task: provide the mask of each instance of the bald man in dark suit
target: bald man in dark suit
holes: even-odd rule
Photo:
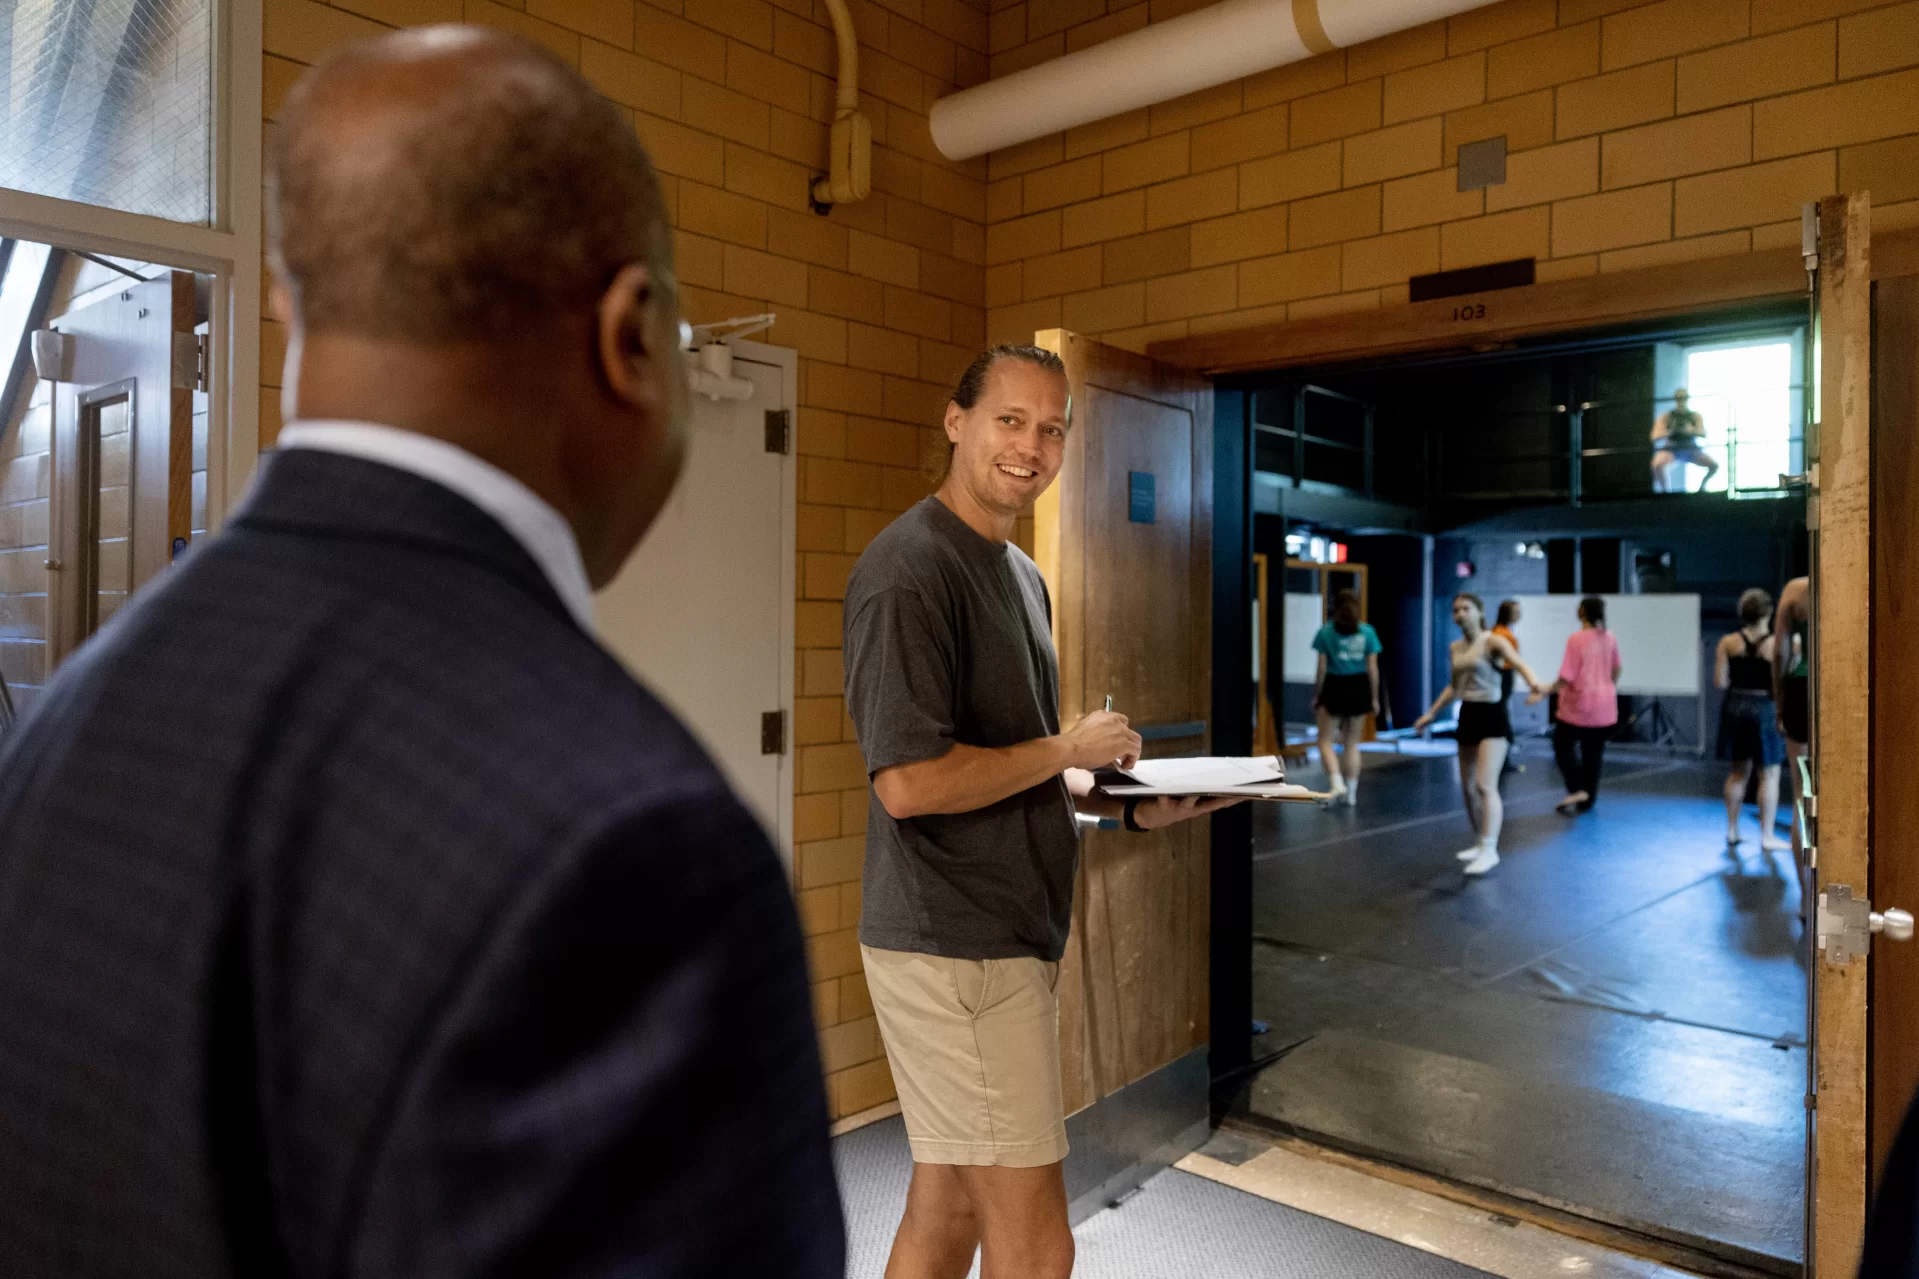
[[[269,168],[276,308],[291,332],[285,436],[222,533],[139,596],[69,662],[0,750],[0,1269],[10,1276],[841,1275],[844,1248],[800,932],[775,852],[690,735],[593,640],[589,591],[613,577],[671,492],[683,451],[677,305],[659,185],[629,126],[566,66],[531,45],[476,29],[439,27],[354,46],[307,76],[287,100]]]

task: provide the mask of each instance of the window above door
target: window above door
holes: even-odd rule
[[[213,217],[213,81],[214,17],[211,0],[13,0],[0,27],[0,92],[9,106],[0,133],[0,186],[195,225],[210,225]]]

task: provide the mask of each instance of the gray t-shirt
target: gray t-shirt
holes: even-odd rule
[[[983,538],[935,497],[927,497],[886,528],[863,553],[849,580],[844,610],[845,698],[869,772],[943,756],[957,743],[986,748],[1005,747],[1058,733],[1058,673],[1050,632],[1050,600],[1036,564],[1016,547]],[[1078,848],[1075,808],[1062,778],[1056,777],[976,811],[896,820],[870,795],[859,940],[871,947],[971,959],[1030,956],[1057,962],[1066,945]]]

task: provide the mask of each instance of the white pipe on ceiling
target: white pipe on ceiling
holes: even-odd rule
[[[931,108],[930,125],[935,146],[950,159],[965,159],[1205,89],[1269,69],[1481,7],[1489,0],[1221,0],[1209,6],[938,99]]]

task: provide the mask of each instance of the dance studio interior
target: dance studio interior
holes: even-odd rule
[[[289,331],[265,305],[260,157],[293,82],[344,43],[427,22],[484,23],[555,51],[630,119],[661,175],[681,288],[691,440],[685,474],[640,549],[593,603],[600,641],[692,727],[781,854],[804,937],[852,1276],[879,1279],[903,1211],[912,1159],[858,944],[870,781],[844,697],[843,599],[861,551],[932,489],[954,380],[988,344],[1036,343],[1065,361],[1073,411],[1060,478],[1021,515],[1014,540],[1047,581],[1064,727],[1105,706],[1127,714],[1149,757],[1273,757],[1310,800],[1248,803],[1149,834],[1083,826],[1069,942],[1057,972],[1067,1186],[1081,1275],[1851,1276],[1895,1134],[1918,1085],[1919,752],[1902,710],[1919,691],[1919,631],[1908,611],[1919,536],[1919,0],[193,0],[22,0],[9,8],[0,207],[0,744],[119,607],[222,528],[281,429]],[[1581,805],[1554,752],[1582,635],[1600,629],[1618,656],[1593,735],[1605,753]],[[1321,663],[1356,621],[1376,636],[1376,692],[1320,751]],[[1487,656],[1510,737],[1476,740],[1452,688],[1507,604],[1511,662]],[[1502,742],[1496,835],[1462,793],[1462,755]],[[1780,677],[1805,689],[1798,735],[1775,722]]]

